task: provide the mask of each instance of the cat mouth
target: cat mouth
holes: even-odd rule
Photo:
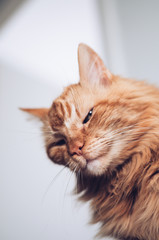
[[[99,159],[86,159],[86,164],[87,166],[93,164],[95,162],[99,162]]]
[[[75,156],[77,157],[73,157],[73,159],[79,166],[82,170],[86,170],[88,166],[89,165],[93,163],[96,159],[89,159],[82,156]]]
[[[97,159],[86,159],[86,165],[90,164]]]
[[[91,173],[96,172],[96,171],[100,166],[101,165],[100,160],[99,158],[95,158],[93,159],[89,158],[85,158],[82,156],[78,156],[72,159],[76,162],[77,165],[78,163],[78,166],[82,171]]]

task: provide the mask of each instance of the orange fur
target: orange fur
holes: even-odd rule
[[[46,148],[49,158],[56,163],[66,165],[77,175],[77,187],[78,193],[82,193],[80,199],[84,201],[90,200],[91,209],[93,214],[92,219],[92,223],[101,222],[101,227],[98,236],[112,236],[119,239],[134,240],[159,240],[159,89],[146,83],[124,78],[111,74],[97,54],[87,46],[82,43],[79,47],[79,57],[80,83],[68,86],[64,91],[61,96],[56,99],[48,110],[41,110],[37,115],[37,111],[25,110],[39,117],[44,123],[43,129],[46,144]],[[88,113],[93,107],[93,112],[88,121],[84,122]]]

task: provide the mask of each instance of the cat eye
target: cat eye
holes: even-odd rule
[[[64,143],[66,143],[64,139],[63,139],[59,140],[59,141],[55,143],[55,146],[61,146],[66,144]]]
[[[83,124],[87,123],[90,119],[92,115],[93,111],[93,107],[88,113],[83,122]]]

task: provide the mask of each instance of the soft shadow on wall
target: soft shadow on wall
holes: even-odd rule
[[[106,52],[109,66],[112,71],[118,74],[129,77],[134,78],[147,80],[151,83],[159,84],[158,75],[159,49],[159,30],[158,26],[159,20],[159,16],[158,12],[159,8],[159,0],[148,1],[150,0],[133,0],[135,1],[127,0],[98,0],[100,7],[103,26],[104,40],[106,48]]]
[[[6,24],[5,23],[12,15],[13,14],[17,11],[17,9],[21,7],[21,5],[27,0],[0,0],[0,27],[4,25],[2,24]]]

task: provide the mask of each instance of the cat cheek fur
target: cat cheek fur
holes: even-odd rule
[[[66,146],[57,147],[55,146],[49,146],[51,145],[47,146],[47,154],[50,159],[55,163],[59,164],[66,165],[68,157]]]

